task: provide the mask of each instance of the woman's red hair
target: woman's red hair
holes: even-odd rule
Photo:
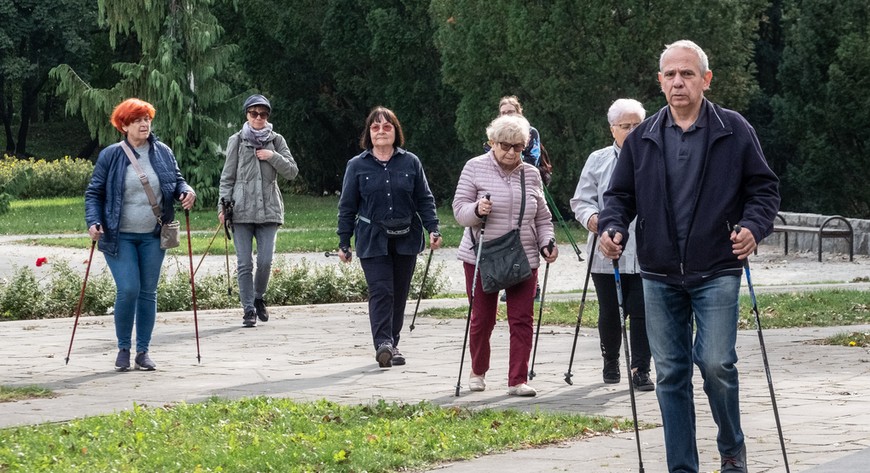
[[[146,116],[152,119],[154,118],[156,111],[153,105],[137,98],[129,98],[116,106],[111,115],[110,122],[120,133],[125,134],[123,127],[129,125],[138,118]]]

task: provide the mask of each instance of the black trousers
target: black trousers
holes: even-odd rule
[[[383,343],[391,343],[394,347],[398,346],[400,335],[404,320],[404,313],[416,262],[416,255],[400,255],[396,253],[394,244],[388,244],[388,255],[368,258],[360,258],[360,262],[363,269],[368,287],[368,302],[370,323],[375,350]]]
[[[649,372],[651,355],[645,324],[644,300],[642,278],[637,274],[620,274],[625,314],[630,322],[629,338],[631,357],[631,368],[643,372]],[[622,340],[621,326],[615,280],[613,274],[592,273],[592,278],[595,287],[599,305],[598,327],[600,339],[602,356],[606,360],[619,359]]]

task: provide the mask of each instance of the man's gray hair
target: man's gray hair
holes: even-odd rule
[[[694,51],[698,55],[700,72],[703,76],[709,69],[709,63],[707,55],[700,46],[690,40],[680,40],[670,44],[667,44],[660,56],[660,71],[662,73],[664,56],[672,49],[679,48],[688,49]]]
[[[492,146],[499,142],[503,142],[511,144],[515,144],[521,141],[526,145],[530,137],[530,125],[527,119],[520,115],[504,115],[493,120],[487,128],[486,132],[488,140],[492,142]]]
[[[610,125],[616,125],[618,120],[625,115],[638,115],[642,122],[645,118],[646,112],[643,106],[638,100],[622,98],[614,101],[607,113],[607,118]]]

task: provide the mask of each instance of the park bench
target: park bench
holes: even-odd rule
[[[784,254],[788,255],[789,242],[788,237],[788,233],[809,233],[818,235],[818,261],[822,262],[822,243],[824,238],[846,238],[849,248],[849,262],[853,261],[854,243],[854,235],[852,226],[848,220],[841,216],[837,215],[826,218],[819,226],[803,225],[789,225],[783,216],[777,213],[777,217],[782,223],[775,223],[773,233],[783,233],[784,247]],[[830,226],[836,222],[840,222],[845,225],[845,229],[841,226]]]

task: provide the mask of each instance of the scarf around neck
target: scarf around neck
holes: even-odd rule
[[[271,123],[267,123],[262,129],[256,130],[251,127],[249,123],[244,123],[242,132],[243,138],[252,143],[258,148],[262,148],[269,140],[272,133],[273,127]]]

